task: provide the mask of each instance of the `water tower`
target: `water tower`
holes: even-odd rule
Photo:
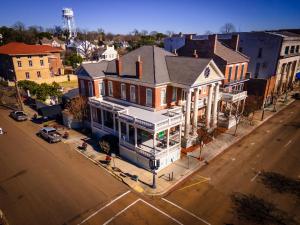
[[[74,18],[74,13],[72,9],[70,8],[63,8],[62,10],[63,28],[69,32],[69,39],[75,38],[76,36],[76,30]]]

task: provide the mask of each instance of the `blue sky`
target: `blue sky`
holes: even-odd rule
[[[154,30],[162,32],[169,30],[176,32],[191,33],[196,33],[201,34],[207,30],[218,32],[223,24],[227,22],[233,23],[239,31],[247,31],[267,29],[288,28],[300,28],[300,0],[253,0],[249,1],[237,0],[159,0],[107,0],[103,1],[99,0],[51,0],[45,1],[23,0],[5,0],[1,1],[0,14],[0,26],[5,25],[9,26],[13,24],[17,21],[21,21],[27,26],[34,25],[38,25],[46,27],[51,27],[62,24],[61,13],[61,8],[66,7],[73,8],[77,27],[92,30],[99,28],[103,28],[106,32],[121,33],[127,33],[135,29],[152,31]]]

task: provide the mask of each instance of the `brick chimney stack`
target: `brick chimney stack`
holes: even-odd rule
[[[195,48],[193,55],[195,58],[199,58],[198,53],[197,55],[197,50]]]
[[[233,34],[231,38],[230,45],[231,48],[236,51],[238,50],[239,38],[239,34]]]
[[[141,57],[139,55],[136,63],[136,74],[138,79],[141,79],[142,77],[143,70],[142,65]]]
[[[118,76],[121,76],[122,70],[122,64],[120,60],[119,56],[118,54],[116,61],[115,60],[116,66],[116,72]]]
[[[208,35],[208,39],[210,44],[212,48],[212,52],[215,53],[216,51],[217,36],[217,34],[211,34],[213,35]]]

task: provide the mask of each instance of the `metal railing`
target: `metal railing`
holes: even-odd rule
[[[221,98],[222,100],[227,101],[232,101],[232,102],[236,101],[241,100],[247,97],[247,91],[233,91],[229,92],[221,92],[222,97]]]

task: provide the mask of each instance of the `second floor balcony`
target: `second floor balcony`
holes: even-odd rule
[[[235,90],[227,91],[223,90],[219,93],[221,94],[221,99],[222,101],[231,102],[236,102],[244,99],[247,98],[247,91]]]

